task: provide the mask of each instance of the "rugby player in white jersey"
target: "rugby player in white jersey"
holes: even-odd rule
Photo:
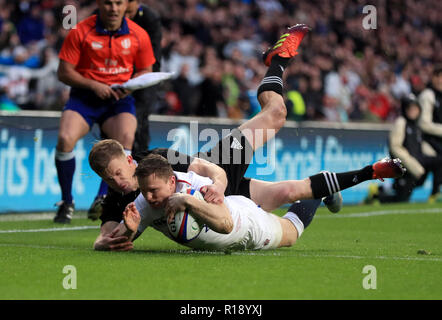
[[[203,187],[212,183],[209,178],[202,177],[193,172],[182,173],[173,171],[167,159],[157,154],[150,154],[139,162],[135,172],[141,192],[134,202],[128,205],[123,213],[125,226],[127,230],[126,235],[131,239],[141,234],[149,225],[174,241],[168,229],[168,224],[174,217],[175,213],[189,209],[194,217],[206,226],[196,238],[189,242],[183,244],[191,248],[212,250],[213,249],[249,250],[270,249],[292,246],[312,220],[320,201],[312,199],[312,204],[306,204],[296,200],[318,198],[318,193],[323,192],[329,187],[326,178],[323,182],[323,187],[313,185],[320,182],[325,173],[321,173],[303,180],[280,181],[279,185],[293,191],[286,199],[286,203],[294,203],[282,218],[263,210],[251,200],[241,195],[226,196],[221,204],[208,203],[186,193],[179,193],[184,189],[190,188],[198,191]],[[383,179],[403,175],[404,171],[399,161],[389,159],[379,161],[358,171],[337,174],[329,173],[333,180],[344,182],[342,189],[347,188],[346,180],[348,174],[358,177],[360,182],[374,178]],[[370,179],[366,173],[371,170]]]

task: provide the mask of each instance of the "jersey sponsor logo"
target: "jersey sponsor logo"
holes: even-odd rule
[[[121,67],[116,68],[112,68],[98,67],[97,70],[102,73],[109,74],[116,74],[127,73],[131,71],[127,68]]]
[[[121,44],[124,49],[129,49],[131,47],[131,43],[130,39],[125,39],[121,41]]]
[[[96,41],[92,41],[91,44],[92,49],[97,50],[99,50],[103,48],[103,46],[102,42]]]

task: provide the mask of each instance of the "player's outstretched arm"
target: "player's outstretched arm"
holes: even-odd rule
[[[233,229],[233,221],[229,210],[225,204],[213,204],[205,202],[187,194],[176,193],[169,197],[165,210],[167,220],[170,224],[176,212],[183,211],[187,208],[191,210],[194,218],[205,224],[211,229],[216,232],[224,234],[229,234]]]

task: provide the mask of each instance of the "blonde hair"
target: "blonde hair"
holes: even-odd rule
[[[125,154],[124,147],[118,141],[111,139],[106,139],[95,143],[90,152],[88,160],[91,167],[96,173],[100,176],[104,174],[110,162],[114,159],[120,157],[126,157],[126,152]]]

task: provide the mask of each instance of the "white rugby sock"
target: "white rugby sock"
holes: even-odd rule
[[[292,212],[288,211],[283,217],[283,218],[287,219],[294,225],[298,232],[298,238],[300,237],[304,230],[304,225],[303,223],[298,216],[298,215]]]
[[[67,161],[72,159],[76,156],[75,155],[74,151],[68,152],[63,152],[56,150],[55,155],[55,159],[61,161]]]

